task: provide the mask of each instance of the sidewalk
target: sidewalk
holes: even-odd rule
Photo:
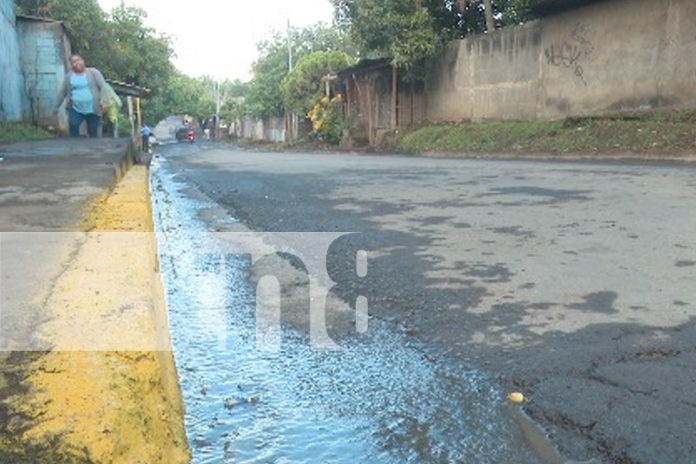
[[[0,231],[78,231],[86,205],[99,196],[105,197],[133,163],[133,157],[127,153],[129,143],[125,140],[100,139],[96,140],[53,140],[5,145],[0,145],[0,157],[5,158],[0,163]]]
[[[188,460],[180,397],[171,352],[166,348],[158,349],[161,333],[166,333],[166,315],[156,269],[156,246],[152,232],[147,170],[142,166],[133,166],[133,155],[126,140],[56,140],[0,146],[0,302],[0,462],[155,462],[180,463]],[[143,341],[142,348],[110,349],[129,335]],[[94,340],[105,340],[104,345],[95,345]]]
[[[12,284],[1,285],[3,312],[0,305],[0,336],[0,349],[6,350],[8,334],[24,341],[40,318],[38,307],[45,299],[51,284],[60,273],[78,245],[70,234],[50,234],[46,232],[77,232],[85,229],[85,213],[91,203],[107,197],[110,192],[132,164],[127,140],[55,140],[23,143],[0,146],[0,220],[0,272],[12,270]],[[36,238],[31,250],[37,257],[33,259],[20,251],[21,243],[32,238]],[[14,320],[19,313],[24,317],[23,321]],[[0,359],[4,356],[0,350]],[[13,311],[7,310],[12,305]]]

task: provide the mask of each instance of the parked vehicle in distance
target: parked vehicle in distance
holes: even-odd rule
[[[185,142],[194,143],[196,139],[196,134],[194,130],[190,128],[186,127],[181,127],[176,130],[176,140],[179,142]]]

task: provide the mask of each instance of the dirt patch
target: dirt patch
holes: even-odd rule
[[[147,170],[137,165],[129,171],[110,196],[91,207],[83,228],[89,231],[73,260],[54,284],[45,305],[46,321],[40,328],[40,336],[54,347],[52,351],[22,359],[26,365],[18,368],[11,393],[4,398],[2,406],[3,429],[0,434],[0,462],[61,463],[184,463],[190,460],[183,424],[183,409],[173,357],[170,351],[162,288],[159,280],[155,238],[151,219]]]

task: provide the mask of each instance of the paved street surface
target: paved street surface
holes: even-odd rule
[[[568,459],[619,462],[696,462],[696,442],[693,427],[696,402],[696,168],[686,165],[465,160],[377,156],[300,154],[269,154],[240,151],[220,145],[174,145],[160,149],[160,155],[181,184],[254,230],[281,232],[359,232],[335,246],[337,268],[360,248],[369,251],[367,282],[341,291],[344,299],[367,293],[371,316],[424,348],[435,365],[462,362],[494,377],[503,391],[522,390],[529,399],[525,411],[548,431],[551,439]],[[219,214],[199,212],[212,231],[224,228]]]

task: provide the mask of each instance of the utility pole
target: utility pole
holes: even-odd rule
[[[287,23],[287,38],[288,60],[288,72],[292,72],[294,66],[293,59],[292,39],[291,34],[291,26],[290,19],[288,16]],[[297,131],[296,126],[297,128],[296,116],[293,112],[288,115],[288,127],[286,132],[290,132],[290,138],[294,139]]]
[[[220,139],[219,138],[220,114],[222,103],[220,88],[220,83],[216,79],[214,88],[215,92],[215,102],[216,106],[215,121],[215,125],[214,130],[216,140]]]
[[[288,17],[287,24],[287,38],[288,60],[288,64],[289,72],[293,70],[293,54],[291,38],[291,27],[290,20]]]

